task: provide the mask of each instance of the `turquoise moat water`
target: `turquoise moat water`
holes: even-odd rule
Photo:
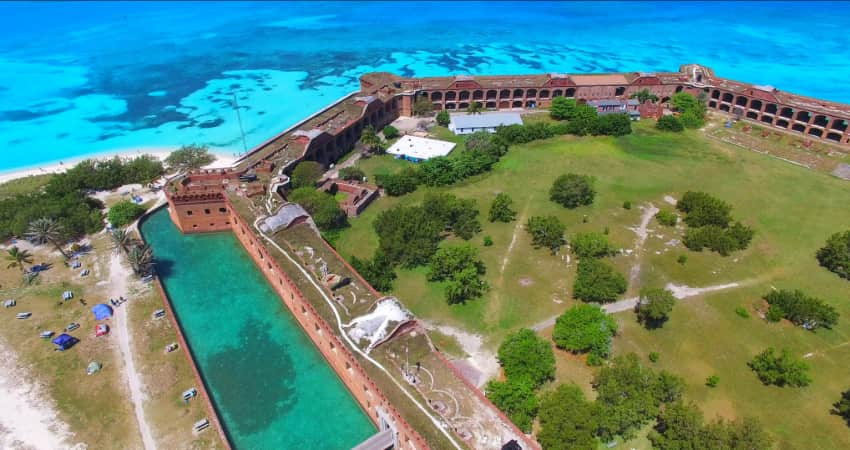
[[[518,74],[556,72],[676,71],[681,63],[705,63],[721,76],[834,101],[850,102],[847,80],[850,73],[850,2],[395,2],[190,2],[0,2],[0,149],[0,171],[104,152],[197,143],[229,155],[244,150],[233,100],[235,95],[249,149],[360,86],[357,78],[365,72],[380,70],[411,76],[470,74]]]
[[[232,233],[184,235],[172,223],[166,209],[162,207],[142,224],[143,235],[154,251],[159,274],[220,417],[235,449],[348,449],[375,433],[374,426],[280,300]]]

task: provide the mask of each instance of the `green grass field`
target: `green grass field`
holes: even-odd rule
[[[661,286],[668,282],[696,287],[743,281],[745,286],[681,300],[665,328],[649,332],[638,326],[631,311],[617,314],[622,333],[615,340],[615,353],[637,352],[648,364],[647,353],[657,350],[662,358],[654,366],[682,375],[690,385],[685,398],[698,402],[708,418],[757,416],[775,437],[779,448],[838,448],[850,446],[850,430],[838,417],[829,415],[830,406],[850,384],[850,284],[818,266],[814,254],[830,234],[850,227],[850,185],[845,181],[702,137],[700,130],[668,135],[656,132],[649,122],[636,123],[634,134],[622,138],[600,137],[586,138],[560,137],[513,147],[493,171],[441,190],[477,200],[484,230],[470,241],[479,249],[492,288],[483,298],[451,308],[444,300],[442,285],[425,281],[425,269],[400,270],[393,291],[417,316],[483,334],[494,349],[506,333],[537,323],[570,307],[575,263],[545,250],[534,250],[522,225],[530,215],[557,215],[567,226],[567,238],[578,231],[608,231],[611,242],[631,249],[637,236],[627,227],[637,227],[645,204],[671,208],[664,200],[666,194],[677,198],[687,190],[704,190],[733,204],[733,216],[758,231],[750,249],[724,258],[711,252],[696,253],[668,242],[681,236],[681,230],[661,227],[653,219],[641,258],[640,286]],[[842,316],[836,329],[811,332],[785,324],[769,324],[760,319],[753,308],[770,288],[799,288],[830,301]],[[803,389],[762,387],[745,363],[766,346],[788,347],[812,366],[813,385]],[[379,213],[395,205],[418,203],[429,188],[399,198],[382,197],[340,234],[336,244],[343,256],[370,257],[378,243],[371,225]],[[567,210],[547,200],[552,180],[566,172],[594,175],[598,194],[593,206]],[[485,220],[490,203],[498,192],[509,193],[520,216],[516,222],[491,224]],[[592,372],[577,358],[559,353],[558,381],[574,381],[586,388]],[[359,163],[370,177],[382,171],[395,171],[408,164],[383,155]],[[624,255],[611,260],[626,275],[637,257]],[[721,384],[714,389],[703,386],[706,376],[719,374]],[[733,312],[738,305],[749,308],[753,317],[744,320]],[[491,235],[495,245],[484,248],[482,238]],[[681,253],[689,255],[686,265],[675,262]],[[625,200],[633,202],[632,210],[621,208]],[[639,287],[630,286],[629,296]]]

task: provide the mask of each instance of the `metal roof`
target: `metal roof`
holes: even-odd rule
[[[504,113],[470,114],[455,114],[451,116],[451,125],[453,129],[465,128],[487,128],[496,127],[502,125],[512,125],[517,124],[521,125],[523,123],[519,114],[506,112]]]
[[[281,229],[288,228],[292,223],[294,221],[300,217],[310,216],[300,205],[293,203],[289,203],[284,205],[273,215],[262,220],[259,224],[259,228],[265,233],[269,233],[273,234]]]

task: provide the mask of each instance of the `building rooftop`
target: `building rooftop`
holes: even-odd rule
[[[440,156],[446,156],[453,150],[456,144],[451,142],[408,135],[402,137],[391,146],[386,152],[398,156],[405,156],[420,159],[428,159]]]
[[[517,124],[521,125],[523,123],[519,113],[511,112],[501,112],[499,113],[473,114],[455,114],[451,115],[451,121],[450,128],[454,129],[465,128],[487,128],[496,127],[502,125],[513,125]]]

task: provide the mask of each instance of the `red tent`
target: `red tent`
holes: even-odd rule
[[[97,324],[95,332],[96,336],[101,336],[105,335],[109,333],[109,328],[107,324]]]

